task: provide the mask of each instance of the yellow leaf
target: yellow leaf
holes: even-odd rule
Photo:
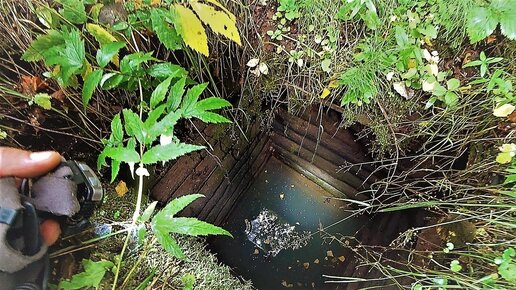
[[[215,9],[215,7],[204,4],[199,2],[195,0],[191,0],[190,4],[201,20],[204,23],[209,26],[215,32],[223,35],[232,40],[241,46],[241,41],[239,33],[233,15],[233,18],[229,15],[223,11]]]
[[[203,26],[201,22],[191,10],[179,4],[175,4],[171,7],[176,14],[175,24],[178,32],[182,37],[184,42],[193,49],[206,56],[210,55],[208,47],[207,36]]]
[[[92,72],[92,68],[91,64],[87,61],[85,61],[84,65],[84,69],[82,75],[83,80],[87,78],[88,75]]]
[[[339,84],[337,80],[334,80],[330,81],[330,82],[328,86],[329,88],[334,89],[332,88],[336,88],[340,85]]]
[[[159,0],[151,0],[150,6],[151,5],[152,7],[156,7],[160,5],[161,3],[161,1]]]
[[[218,1],[214,0],[205,0],[205,2],[212,4],[216,6],[222,10],[230,17],[233,22],[236,22],[236,17],[228,10],[221,4]]]
[[[324,88],[322,94],[321,92],[320,98],[323,99],[327,97],[330,93],[330,90],[328,88]]]
[[[127,186],[125,182],[124,181],[120,181],[115,188],[116,194],[119,196],[117,197],[122,197],[129,191]]]
[[[502,152],[498,154],[496,158],[496,162],[497,162],[501,164],[506,164],[511,162],[513,157],[513,153],[512,155],[511,152]]]
[[[101,47],[105,44],[116,41],[116,38],[109,32],[106,29],[99,25],[91,23],[87,23],[86,26],[87,31],[95,37],[95,38],[99,43]]]

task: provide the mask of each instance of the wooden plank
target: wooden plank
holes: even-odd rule
[[[228,207],[230,208],[232,206],[231,202],[235,200],[233,196],[241,184],[246,183],[250,183],[251,176],[246,175],[249,169],[263,147],[267,142],[269,138],[261,138],[257,144],[257,145],[253,147],[248,157],[244,161],[242,165],[239,169],[237,173],[231,181],[231,184],[226,188],[221,197],[218,201],[217,207],[213,207],[209,214],[207,215],[206,220],[211,223],[215,223],[220,213]]]
[[[239,184],[239,185],[231,195],[230,199],[224,205],[220,212],[217,216],[215,220],[215,224],[220,225],[222,224],[234,209],[242,195],[249,187],[252,183],[254,179],[259,173],[260,168],[263,168],[269,159],[271,155],[271,146],[269,146],[269,142],[266,142],[262,147],[259,152],[251,154],[250,166]],[[259,145],[255,149],[259,149]]]
[[[226,189],[231,183],[235,182],[234,178],[237,174],[245,162],[248,157],[251,153],[252,148],[257,145],[260,141],[260,136],[256,136],[250,145],[248,150],[242,151],[241,158],[238,159],[237,163],[233,166],[228,174],[228,178],[225,178],[213,194],[210,200],[206,204],[201,211],[198,216],[199,219],[204,220],[208,217],[208,215],[217,204],[223,195]]]
[[[305,140],[303,148],[299,144],[284,136],[279,134],[274,134],[272,138],[275,144],[296,155],[324,171],[333,177],[347,184],[356,190],[360,190],[367,189],[366,184],[363,184],[363,180],[354,175],[349,172],[343,172],[345,171],[338,172],[338,165],[324,158],[319,154],[323,151],[321,147],[317,151],[318,153],[314,155],[313,151],[310,150],[308,143],[312,141]]]

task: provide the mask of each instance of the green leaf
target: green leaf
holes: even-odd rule
[[[450,107],[454,107],[456,106],[458,102],[458,98],[457,94],[451,91],[448,91],[445,95],[444,101],[446,105]]]
[[[152,57],[152,52],[146,52],[148,53],[141,52],[137,52],[125,56],[120,62],[120,69],[121,73],[126,74],[130,74],[134,71],[138,69],[142,63],[145,63],[152,60],[157,60],[156,58]]]
[[[211,112],[203,111],[194,111],[191,116],[197,118],[206,123],[231,123],[231,120],[230,120],[223,116],[219,114]]]
[[[185,87],[186,78],[184,77],[183,77],[174,84],[170,90],[170,92],[167,98],[167,102],[169,109],[169,110],[174,111],[179,108],[180,105],[182,101],[182,97],[185,91],[184,87]]]
[[[497,27],[498,21],[496,14],[494,14],[492,10],[484,7],[474,7],[470,12],[468,17],[467,28],[467,32],[469,36],[471,44],[478,42],[482,40],[494,32],[495,28]]]
[[[118,175],[120,167],[121,162],[113,159],[111,162],[111,178],[110,183],[113,183],[116,178]]]
[[[473,67],[474,66],[478,66],[482,64],[482,61],[480,60],[477,60],[469,62],[464,65],[463,64],[463,68]]]
[[[453,91],[454,91],[460,87],[460,81],[457,79],[453,78],[447,81],[447,86],[448,90]]]
[[[114,265],[111,261],[103,260],[95,262],[88,259],[82,261],[84,272],[74,275],[70,280],[60,281],[58,288],[66,290],[79,289],[87,288],[92,287],[98,289],[103,278],[104,278],[106,271],[114,266]]]
[[[450,264],[450,270],[453,272],[460,272],[462,270],[462,266],[461,266],[459,261],[457,260],[453,260]]]
[[[499,273],[501,277],[510,282],[516,282],[516,263],[508,262],[503,262],[498,268],[498,273]]]
[[[195,103],[196,105],[198,99],[201,94],[206,88],[208,85],[208,83],[205,83],[194,86],[188,90],[183,100],[181,107],[184,111],[184,113],[187,117],[191,111],[195,110]]]
[[[30,46],[25,52],[22,56],[22,60],[31,62],[34,61],[38,61],[44,59],[45,55],[49,56],[48,55],[49,51],[48,50],[52,48],[64,46],[65,42],[64,38],[61,31],[52,30],[48,30],[46,34],[41,34],[32,42]]]
[[[167,49],[172,50],[182,49],[182,43],[181,38],[177,32],[166,20],[166,15],[171,13],[167,11],[162,9],[152,9],[150,17],[151,17],[152,28],[160,41]]]
[[[433,92],[434,95],[438,97],[440,97],[445,95],[447,91],[448,90],[441,85],[437,84],[434,89]]]
[[[480,76],[483,77],[484,77],[487,71],[487,65],[484,63],[483,62],[480,66]]]
[[[56,47],[50,49],[53,53],[47,51],[50,55],[44,59],[47,65],[60,65],[59,75],[62,81],[62,85],[66,87],[69,83],[70,77],[78,72],[82,67],[85,62],[85,48],[84,41],[81,37],[80,33],[77,29],[73,28],[71,30],[65,29],[62,33],[65,44],[64,49]]]
[[[123,128],[120,116],[120,114],[116,114],[113,118],[111,122],[111,132],[110,141],[111,141],[113,145],[117,145],[123,142]]]
[[[166,108],[166,106],[167,105],[163,104],[154,109],[155,110],[150,111],[144,123],[143,124],[144,129],[147,131],[151,129],[153,125],[155,125],[157,121],[162,115]]]
[[[51,97],[49,94],[45,93],[39,93],[34,96],[34,103],[46,110],[50,110],[52,108],[51,101]]]
[[[181,290],[191,290],[195,289],[193,287],[194,285],[196,280],[194,275],[192,274],[185,274],[182,278],[181,276],[181,280],[183,284],[183,289]]]
[[[196,107],[197,110],[201,110],[205,111],[219,109],[226,107],[230,107],[231,103],[226,100],[222,98],[216,97],[210,97],[197,102]]]
[[[499,18],[501,30],[502,34],[508,38],[512,40],[516,40],[516,1],[512,0],[505,0],[500,2],[504,3],[503,4],[505,9],[500,11]]]
[[[144,136],[143,135],[143,124],[141,120],[138,115],[129,109],[125,109],[124,108],[123,113],[125,124],[125,130],[127,134],[127,135],[135,137],[138,141],[143,143]]]
[[[172,143],[164,146],[158,145],[153,147],[144,153],[142,160],[143,164],[152,164],[156,163],[160,161],[167,161],[172,160],[189,153],[195,151],[205,148],[204,146],[200,146],[196,145],[181,143]]]
[[[104,90],[108,90],[112,89],[116,87],[123,81],[124,77],[123,75],[117,72],[112,72],[114,73],[108,73],[102,76],[102,77],[99,84]]]
[[[175,239],[170,236],[169,232],[164,231],[154,228],[153,228],[155,236],[162,247],[171,255],[175,257],[180,259],[184,259],[186,257],[177,243]]]
[[[153,108],[162,102],[165,98],[171,83],[172,77],[169,77],[166,79],[158,85],[152,93],[150,99],[150,106],[151,110]]]
[[[409,37],[404,28],[400,26],[396,26],[395,29],[395,37],[397,44],[400,48],[403,48],[409,44]]]
[[[148,221],[153,213],[154,213],[156,206],[158,202],[156,201],[155,201],[150,204],[138,218],[138,220],[140,223],[144,223]]]
[[[168,135],[172,135],[173,133],[174,127],[179,119],[181,118],[181,111],[179,110],[174,112],[168,113],[163,119],[156,123],[151,126],[147,131],[146,144],[150,144],[159,136],[163,134]]]
[[[174,199],[165,206],[156,216],[160,215],[172,217],[174,216],[181,211],[187,206],[196,200],[205,196],[201,194],[188,194],[190,195],[185,195]]]
[[[154,224],[155,228],[163,231],[186,235],[195,236],[220,235],[226,235],[232,237],[232,235],[227,231],[219,227],[199,220],[195,218],[179,217],[181,218],[170,218],[167,216],[160,216],[156,218]]]
[[[138,162],[140,161],[140,157],[136,150],[132,148],[118,147],[108,147],[103,151],[105,155],[106,156],[112,159],[123,162]]]
[[[113,42],[111,43],[105,44],[102,48],[97,51],[96,58],[98,65],[102,68],[103,68],[119,53],[120,49],[124,48],[126,46],[125,42]]]
[[[94,71],[87,75],[86,80],[85,78],[82,93],[82,100],[84,108],[85,110],[91,98],[96,87],[97,87],[101,80],[103,75],[103,71],[99,69]]]
[[[170,63],[166,62],[168,63],[161,63],[150,66],[148,73],[152,76],[156,78],[181,78],[186,77],[187,73],[187,71],[182,67],[181,66]]]
[[[66,19],[72,23],[77,24],[81,24],[85,23],[87,19],[87,15],[85,10],[85,6],[81,0],[59,0],[59,1],[63,6],[62,10],[61,8],[60,10],[60,14]]]
[[[361,15],[361,17],[364,21],[364,22],[369,29],[374,30],[378,28],[378,27],[381,23],[379,18],[376,12],[371,10],[367,10],[366,12]]]

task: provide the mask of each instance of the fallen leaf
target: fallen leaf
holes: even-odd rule
[[[513,113],[516,108],[514,105],[510,104],[505,104],[498,107],[493,110],[493,115],[497,117],[506,117],[511,114]]]
[[[258,71],[259,70],[261,74],[266,75],[268,74],[269,70],[266,64],[264,63],[260,63],[258,67]]]
[[[281,200],[283,200],[285,196],[285,194],[284,193],[280,193],[279,196]]]
[[[334,257],[334,255],[332,251],[333,250],[328,250],[327,252],[327,256],[330,257]]]
[[[127,186],[125,182],[123,181],[121,181],[116,185],[115,190],[118,197],[122,197],[129,191]]]
[[[402,82],[395,82],[397,83],[393,83],[393,87],[396,92],[403,97],[407,99],[409,98],[409,96],[406,88],[404,83]]]
[[[338,259],[339,260],[342,262],[346,261],[345,260],[345,257],[343,256],[339,256]]]
[[[51,94],[51,96],[52,98],[57,100],[61,102],[64,102],[65,96],[64,92],[62,92],[64,91],[60,89]]]
[[[253,253],[254,255],[258,255],[259,254],[259,250],[257,249],[255,249]]]
[[[486,40],[486,43],[489,44],[497,40],[497,38],[495,34],[491,34],[493,35],[488,36]]]
[[[47,83],[45,82],[40,78],[36,76],[29,76],[25,75],[21,77],[20,84],[21,93],[31,96],[38,92],[39,91],[48,87]]]
[[[294,285],[293,284],[289,284],[287,281],[283,280],[281,284],[283,284],[281,285],[287,288],[293,288]]]
[[[508,117],[507,117],[510,122],[515,123],[516,123],[516,112],[511,113]]]
[[[324,88],[320,96],[320,99],[324,99],[325,98],[329,95],[330,95],[331,92],[330,91],[328,88]]]
[[[304,264],[303,262],[303,267],[306,269],[308,269],[310,265],[309,262],[305,262]]]
[[[333,80],[329,82],[328,87],[332,89],[335,88],[337,88],[339,86],[339,82],[337,80]]]
[[[254,58],[252,59],[251,59],[248,61],[246,65],[251,68],[252,68],[256,67],[259,63],[260,59],[259,61],[259,58]]]
[[[313,263],[315,264],[319,264],[320,262],[320,260],[319,259],[315,259]]]

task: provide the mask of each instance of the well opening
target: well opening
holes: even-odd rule
[[[369,244],[378,247],[386,246],[402,231],[416,223],[415,219],[402,218],[400,213],[370,215],[365,212],[353,211],[356,203],[369,199],[369,186],[384,173],[368,165],[371,160],[362,144],[358,143],[352,130],[339,128],[341,113],[322,107],[313,106],[295,117],[282,108],[277,110],[271,126],[265,129],[256,121],[234,142],[228,128],[222,129],[210,126],[196,128],[203,133],[200,140],[208,143],[213,150],[182,157],[168,168],[152,189],[153,197],[162,202],[166,202],[181,195],[196,192],[206,195],[206,199],[198,200],[181,213],[186,216],[194,216],[211,223],[222,226],[231,232],[235,238],[215,237],[209,240],[210,249],[218,255],[220,261],[231,267],[238,276],[252,280],[257,289],[277,289],[283,287],[293,287],[297,289],[341,289],[357,287],[361,284],[327,284],[329,278],[323,275],[348,276],[367,278],[369,274],[378,278],[378,274],[365,267],[360,267],[357,257],[364,254],[357,245]]]

